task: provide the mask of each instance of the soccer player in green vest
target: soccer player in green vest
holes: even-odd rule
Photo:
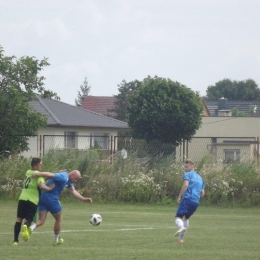
[[[52,190],[55,186],[54,184],[49,187],[45,185],[45,180],[42,176],[36,179],[31,177],[32,174],[40,171],[42,167],[42,162],[40,158],[32,158],[31,165],[31,170],[27,170],[22,191],[20,195],[18,204],[17,213],[17,217],[16,222],[14,226],[14,239],[13,246],[18,246],[18,242],[19,242],[18,238],[21,230],[21,226],[24,219],[24,224],[23,228],[30,226],[35,215],[37,207],[39,200],[39,196],[40,190],[44,190],[48,191]]]

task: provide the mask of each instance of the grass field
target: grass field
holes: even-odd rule
[[[1,248],[0,259],[6,260],[21,259],[25,260],[30,259],[56,259],[93,259],[98,260],[123,259],[142,259],[147,260],[154,259],[196,259],[201,260],[222,259],[260,259],[260,208],[239,208],[227,209],[201,206],[190,221],[190,227],[185,238],[185,243],[179,245],[174,235],[177,229],[174,223],[174,214],[177,206],[162,205],[105,204],[86,204],[76,201],[72,202],[63,202],[63,231],[61,236],[65,241],[63,245],[52,247],[53,233],[53,217],[49,215],[45,225],[35,230],[28,242],[24,242],[20,237],[19,247],[11,247],[13,238],[13,227],[15,220],[17,202],[0,201],[0,242]],[[103,219],[102,226],[94,227],[89,224],[89,216],[95,212],[101,214]]]

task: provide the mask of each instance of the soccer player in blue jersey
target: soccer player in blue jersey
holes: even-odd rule
[[[203,180],[201,176],[194,171],[194,162],[189,159],[185,161],[184,166],[183,185],[178,196],[177,201],[180,204],[177,210],[175,218],[175,223],[179,230],[175,233],[175,237],[178,237],[178,243],[183,243],[184,242],[183,238],[189,226],[189,218],[193,215],[200,203],[200,198],[205,195],[205,185]]]
[[[59,196],[63,189],[68,188],[73,196],[78,199],[82,201],[87,203],[91,203],[93,199],[83,197],[74,187],[73,183],[77,182],[81,178],[81,174],[78,170],[74,170],[69,173],[65,172],[59,173],[50,173],[46,172],[36,173],[32,175],[35,178],[40,177],[51,178],[46,183],[47,186],[51,185],[53,182],[55,185],[54,189],[49,192],[42,192],[41,195],[38,207],[39,209],[39,217],[36,223],[33,223],[29,228],[28,233],[28,239],[30,235],[35,228],[40,226],[44,224],[49,211],[53,216],[55,220],[54,229],[54,238],[53,245],[55,246],[63,243],[63,239],[60,236],[61,225],[62,215],[62,207],[59,201]]]

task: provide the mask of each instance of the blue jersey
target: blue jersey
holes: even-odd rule
[[[199,204],[201,193],[202,189],[205,189],[205,185],[203,180],[201,176],[195,172],[193,170],[192,172],[188,172],[184,173],[183,178],[183,180],[187,180],[189,183],[188,187],[186,191],[183,196],[183,197]]]
[[[41,195],[41,198],[48,197],[54,197],[58,198],[58,197],[64,188],[68,187],[72,187],[74,186],[72,182],[69,181],[68,173],[67,172],[64,172],[60,173],[55,173],[53,178],[49,179],[46,183],[47,186],[49,186],[53,183],[55,184],[55,188],[50,191],[43,191]]]

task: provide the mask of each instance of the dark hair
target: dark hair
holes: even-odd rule
[[[31,165],[33,167],[40,163],[41,163],[42,160],[39,158],[32,158]]]
[[[185,164],[189,164],[194,165],[194,162],[192,160],[188,159],[185,161]]]

